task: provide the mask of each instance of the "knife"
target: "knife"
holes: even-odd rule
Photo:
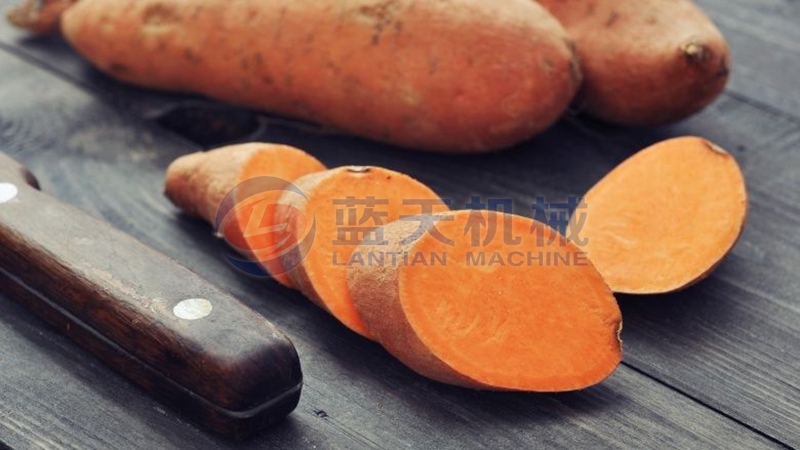
[[[0,151],[0,291],[5,296],[18,301],[114,369],[163,401],[212,431],[235,438],[245,438],[280,420],[297,406],[302,388],[302,373],[295,347],[284,334],[264,318],[228,294],[176,262],[108,224],[41,192],[34,175],[14,160]]]

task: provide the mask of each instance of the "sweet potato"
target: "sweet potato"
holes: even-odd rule
[[[571,244],[549,227],[527,218],[484,211],[483,219],[496,223],[494,238],[488,239],[488,226],[482,230],[476,243],[468,229],[474,211],[459,211],[428,216],[439,221],[395,222],[383,227],[388,245],[361,244],[356,250],[364,264],[352,264],[348,269],[348,284],[354,302],[370,333],[391,353],[419,374],[443,382],[472,388],[548,392],[576,390],[598,383],[609,375],[621,361],[621,313],[614,297],[600,275],[577,246]],[[381,265],[375,255],[393,254],[399,254],[394,263],[386,257]],[[442,236],[432,232],[434,226]]]
[[[570,224],[571,238],[585,244],[583,248],[613,290],[620,293],[641,294],[667,293],[687,287],[705,278],[733,247],[744,229],[747,212],[747,196],[743,176],[734,158],[719,147],[701,138],[685,137],[664,141],[641,151],[624,162],[595,185],[585,196],[585,210],[575,213]]]
[[[326,170],[325,166],[309,154],[290,146],[274,144],[250,143],[229,146],[210,151],[191,154],[177,159],[169,166],[166,175],[165,192],[169,199],[189,215],[201,218],[215,226],[215,230],[229,241],[241,253],[257,262],[279,282],[288,287],[293,287],[276,253],[282,249],[278,240],[282,235],[279,230],[257,233],[249,233],[247,228],[252,222],[263,231],[276,229],[274,218],[279,199],[287,182],[310,173]],[[229,198],[232,217],[223,222],[219,211],[222,202],[236,186],[243,182],[259,177],[270,177],[263,185],[239,193],[246,194],[246,198]]]
[[[218,0],[199,2],[176,0],[82,0],[63,14],[63,33],[73,47],[101,70],[121,80],[148,87],[199,93],[216,99],[328,125],[358,135],[419,149],[456,152],[481,152],[509,147],[534,135],[551,125],[565,110],[580,85],[578,63],[566,32],[548,12],[531,0],[506,0],[502,2],[479,0]]]
[[[328,311],[350,329],[366,337],[371,338],[355,309],[347,287],[346,270],[353,250],[364,240],[383,240],[373,229],[402,217],[420,214],[427,207],[430,212],[447,211],[448,207],[430,188],[406,175],[378,167],[349,166],[308,175],[293,182],[306,196],[301,196],[288,192],[281,196],[280,203],[291,207],[277,210],[275,221],[285,223],[298,234],[306,234],[299,229],[315,225],[313,242],[306,240],[281,256],[284,266],[292,267],[287,273],[296,287],[319,306]]]
[[[587,113],[609,122],[626,125],[645,126],[665,124],[684,118],[704,108],[720,94],[727,82],[730,69],[729,48],[722,34],[703,12],[691,0],[537,0],[557,17],[576,41],[585,78],[579,102]]]
[[[38,34],[47,34],[59,32],[61,14],[79,0],[25,0],[24,2],[13,8],[7,14],[8,19],[12,24]]]

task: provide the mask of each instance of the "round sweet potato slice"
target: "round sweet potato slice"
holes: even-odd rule
[[[585,241],[583,248],[613,290],[620,293],[639,294],[667,293],[685,288],[705,278],[731,250],[744,229],[747,213],[747,195],[743,176],[733,156],[716,145],[698,137],[682,137],[658,143],[629,158],[595,185],[585,196],[585,210],[579,210],[571,219],[569,236],[575,241]]]
[[[288,192],[282,195],[280,203],[288,207],[276,211],[276,222],[287,224],[290,229],[299,234],[308,234],[303,227],[313,227],[314,239],[305,240],[280,257],[285,267],[291,268],[287,273],[294,285],[310,299],[337,318],[350,329],[366,337],[372,338],[356,310],[347,287],[346,271],[354,249],[363,241],[383,241],[381,234],[375,230],[383,225],[402,218],[420,214],[426,204],[432,212],[448,211],[448,206],[430,188],[406,175],[379,167],[347,166],[302,177],[294,183],[305,195]]]
[[[615,299],[600,275],[577,246],[567,241],[547,226],[527,218],[484,211],[485,217],[496,222],[494,237],[487,240],[488,227],[475,240],[468,228],[474,217],[472,210],[430,215],[436,221],[396,222],[383,227],[388,245],[361,245],[357,250],[365,264],[351,264],[348,270],[349,288],[358,310],[373,336],[391,353],[419,374],[446,383],[478,389],[548,392],[577,390],[598,383],[614,371],[621,359],[621,314]],[[377,260],[376,254],[397,254],[396,259],[384,258],[384,264],[365,263]]]

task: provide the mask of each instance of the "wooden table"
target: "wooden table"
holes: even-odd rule
[[[386,448],[510,448],[575,447],[702,448],[800,447],[800,27],[800,3],[789,0],[701,0],[734,46],[734,78],[727,92],[705,112],[674,126],[645,130],[618,129],[579,117],[565,119],[550,131],[517,148],[495,155],[455,157],[414,153],[364,140],[333,134],[195,98],[158,93],[124,86],[96,73],[57,38],[34,38],[0,24],[0,147],[31,167],[46,191],[126,231],[226,289],[284,329],[298,347],[305,375],[305,390],[299,407],[286,421],[251,441],[231,443],[202,431],[112,371],[8,298],[0,294],[0,441],[13,448]],[[181,217],[162,195],[163,169],[177,156],[225,142],[256,140],[285,142],[308,150],[328,165],[373,164],[407,172],[463,205],[471,195],[512,198],[522,215],[538,195],[558,201],[581,193],[632,152],[663,138],[689,134],[703,135],[730,150],[743,166],[752,202],[748,227],[736,249],[709,279],[679,294],[645,298],[619,296],[624,318],[625,360],[613,376],[600,385],[580,392],[555,395],[476,392],[437,384],[414,374],[376,345],[356,336],[302,297],[269,280],[248,278],[226,265],[207,225]]]

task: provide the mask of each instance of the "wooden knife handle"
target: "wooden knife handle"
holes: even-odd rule
[[[300,365],[294,346],[275,326],[231,296],[176,262],[144,245],[130,236],[36,189],[35,179],[21,166],[0,152],[0,285],[2,292],[21,302],[121,373],[217,432],[234,437],[244,437],[278,420],[293,410],[299,399],[302,382]]]

